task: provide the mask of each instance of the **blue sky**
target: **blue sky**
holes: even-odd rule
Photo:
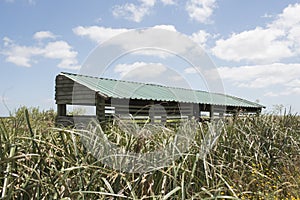
[[[134,29],[148,27],[157,27],[180,33],[192,40],[204,49],[215,65],[223,83],[224,92],[253,101],[257,100],[271,111],[276,104],[282,104],[287,107],[291,106],[293,111],[300,113],[300,14],[300,2],[291,0],[281,1],[277,0],[251,1],[223,0],[190,0],[186,1],[172,0],[103,1],[93,0],[88,1],[54,0],[50,1],[30,0],[0,0],[0,93],[1,97],[0,108],[0,116],[4,116],[22,105],[39,107],[43,109],[55,108],[54,99],[54,79],[59,72],[64,71],[78,73],[93,49],[107,41],[113,36]],[[193,76],[195,71],[178,60],[167,61],[163,58],[154,61],[144,56],[142,60],[130,58],[126,60],[120,59],[112,69],[112,73],[105,76],[121,78],[127,74],[128,79],[139,81],[143,72],[147,71],[149,79],[164,73],[166,63],[185,67],[178,75],[186,77],[191,77],[192,87],[198,89],[204,89]],[[134,68],[135,72],[131,73]]]

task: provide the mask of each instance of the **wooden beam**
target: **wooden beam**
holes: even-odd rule
[[[200,108],[199,104],[193,104],[193,115],[196,121],[198,121],[200,116]]]
[[[213,120],[214,118],[214,105],[211,105],[210,108],[210,112],[209,110],[210,114],[210,119]]]
[[[151,124],[155,123],[155,114],[154,101],[151,101],[150,104],[151,105],[149,111],[150,123],[153,123]]]
[[[67,112],[66,108],[66,104],[57,104],[57,113],[58,117],[61,116],[66,116]]]
[[[224,118],[224,112],[220,111],[222,112],[219,112],[219,116],[220,118]]]
[[[96,102],[96,116],[99,122],[105,122],[105,99],[99,95],[97,95]]]

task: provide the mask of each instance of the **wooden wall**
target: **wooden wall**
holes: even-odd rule
[[[55,96],[56,104],[63,104],[84,105],[95,105],[96,101],[96,92],[82,85],[77,83],[70,79],[62,75],[58,75],[56,78],[55,92]]]
[[[146,117],[151,115],[154,116],[160,116],[175,117],[179,118],[182,116],[193,116],[197,113],[194,113],[194,108],[197,108],[196,104],[189,103],[167,102],[157,101],[151,100],[123,99],[111,99],[111,106],[115,107],[115,114],[119,116],[125,116],[130,114],[134,116],[144,116]]]

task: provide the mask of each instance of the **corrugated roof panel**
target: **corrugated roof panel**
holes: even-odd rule
[[[211,93],[203,91],[180,88],[170,87],[153,84],[140,83],[136,82],[125,81],[103,78],[99,78],[88,76],[66,73],[62,72],[61,74],[68,78],[93,90],[104,96],[115,98],[128,99],[141,99],[148,100],[169,101],[173,101],[191,103],[196,103],[218,105],[234,106],[238,107],[242,107],[265,108],[261,105],[244,99],[222,94]]]

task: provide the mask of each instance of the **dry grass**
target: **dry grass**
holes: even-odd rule
[[[158,168],[151,172],[139,173],[126,173],[110,168],[94,157],[93,152],[89,152],[81,142],[88,144],[89,140],[80,140],[81,131],[69,129],[54,129],[55,111],[41,112],[37,109],[30,109],[28,113],[26,108],[20,108],[13,118],[0,119],[0,177],[1,199],[109,199],[214,199],[300,199],[300,116],[290,115],[278,116],[268,115],[238,119],[229,124],[219,123],[218,128],[221,132],[216,132],[212,125],[208,123],[187,122],[181,127],[166,128],[158,126],[139,127],[134,125],[127,131],[116,124],[107,127],[102,133],[99,128],[86,130],[89,136],[95,136],[96,133],[106,137],[113,143],[129,151],[146,153],[158,148],[166,148],[174,139],[174,133],[179,130],[194,134],[195,140],[189,144],[189,152],[182,152],[178,159],[169,165],[162,168]],[[140,132],[145,131],[155,136],[142,139],[133,136],[128,132],[132,131]]]

